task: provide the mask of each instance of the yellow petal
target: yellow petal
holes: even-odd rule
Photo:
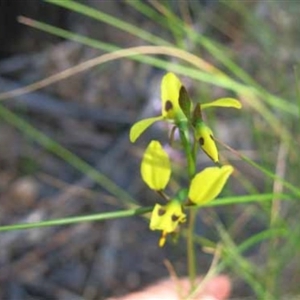
[[[166,186],[170,178],[171,172],[171,167],[169,157],[158,141],[151,141],[146,150],[145,151],[141,165],[141,174],[144,181],[151,189],[158,191],[163,190]]]
[[[174,232],[179,224],[180,223],[182,223],[186,221],[186,216],[183,212],[182,206],[180,202],[178,200],[174,199],[167,203],[169,204],[164,206],[157,204],[155,205],[151,215],[150,226],[149,226],[151,230],[162,230],[165,234],[168,233]]]
[[[210,107],[232,107],[238,109],[240,109],[242,106],[241,102],[236,99],[232,98],[221,98],[214,101],[208,103],[202,104],[201,103],[201,108],[204,109]]]
[[[205,123],[201,121],[196,125],[195,132],[195,136],[200,145],[200,146],[205,153],[216,163],[219,161],[219,157],[217,148],[214,139],[213,134],[211,130]]]
[[[159,247],[163,247],[165,245],[167,234],[166,232],[162,232],[161,238],[159,240]]]
[[[162,115],[166,118],[170,119],[174,119],[179,112],[181,111],[180,108],[178,98],[179,100],[179,93],[182,86],[181,82],[180,81],[177,76],[173,73],[169,72],[163,78],[161,83],[161,87],[162,109]]]
[[[154,117],[141,120],[137,122],[131,127],[130,132],[130,140],[133,144],[141,134],[150,126],[157,121],[161,120],[164,118],[161,116],[157,116],[159,117]]]
[[[191,202],[197,205],[202,205],[209,202],[217,197],[222,190],[232,172],[234,171],[233,167],[229,165],[225,165],[220,168],[218,167],[210,167],[205,169],[201,172],[196,175],[193,179],[190,186],[188,197]]]

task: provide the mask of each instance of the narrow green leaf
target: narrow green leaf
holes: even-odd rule
[[[127,205],[131,202],[131,205],[135,205],[136,201],[124,190],[118,186],[115,182],[110,179],[80,158],[40,131],[31,125],[23,119],[11,111],[0,104],[0,118],[4,119],[8,123],[12,125],[22,132],[27,136],[38,143],[43,147],[49,151],[56,155],[93,180],[113,195],[114,195],[121,201]]]
[[[265,194],[259,194],[247,195],[230,197],[226,197],[219,199],[220,198],[216,199],[215,200],[203,205],[203,207],[220,206],[226,205],[241,204],[245,204],[253,202],[260,202],[271,201],[275,198],[279,199],[283,201],[292,201],[292,196],[287,194],[279,194],[267,193]]]
[[[181,86],[179,93],[179,105],[181,109],[185,115],[188,120],[190,121],[191,119],[191,110],[192,104],[189,96],[185,87],[183,86]]]
[[[192,119],[192,125],[195,127],[197,123],[197,122],[202,121],[202,114],[201,107],[200,103],[197,103],[194,109]]]
[[[9,231],[29,229],[36,228],[44,227],[57,226],[73,224],[81,223],[85,222],[100,221],[119,218],[130,217],[147,213],[152,211],[153,207],[144,207],[142,208],[133,209],[127,210],[110,212],[84,216],[79,216],[66,218],[50,220],[38,222],[26,223],[10,225],[0,226],[0,232]]]

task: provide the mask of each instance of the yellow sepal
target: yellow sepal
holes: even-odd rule
[[[179,79],[174,73],[170,72],[163,77],[161,84],[161,88],[162,108],[162,114],[165,118],[170,119],[176,119],[176,116],[181,114],[181,110],[179,104],[179,93],[182,86],[182,85]]]
[[[238,109],[241,109],[242,105],[241,102],[234,98],[227,97],[225,98],[221,98],[208,103],[202,104],[201,105],[201,109],[205,109],[209,107],[230,107]]]
[[[205,169],[201,172],[196,175],[192,180],[190,186],[188,196],[190,202],[196,205],[202,205],[207,203],[213,200],[219,195],[227,181],[229,177],[232,173],[234,169],[231,165],[226,165],[221,167],[210,167]]]
[[[137,140],[140,135],[150,126],[154,123],[163,119],[162,115],[157,117],[154,117],[141,120],[137,122],[131,127],[130,132],[130,141],[133,143]]]
[[[142,161],[141,166],[141,172],[142,178],[147,185],[152,189],[156,191],[160,191],[164,189],[168,183],[170,178],[171,172],[171,166],[168,154],[165,151],[161,145],[158,141],[152,140],[145,151]]]
[[[203,151],[216,163],[219,161],[218,149],[217,148],[214,139],[212,131],[204,122],[200,122],[196,125],[195,132],[195,137]]]

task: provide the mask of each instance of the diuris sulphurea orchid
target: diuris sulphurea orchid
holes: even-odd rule
[[[160,121],[166,121],[172,123],[181,130],[186,131],[186,123],[191,123],[194,130],[194,137],[204,152],[216,163],[218,163],[219,159],[218,152],[211,129],[204,123],[202,116],[202,110],[211,107],[226,107],[241,108],[241,103],[237,100],[233,98],[221,98],[211,102],[203,104],[197,103],[194,110],[193,105],[185,88],[177,76],[173,73],[169,72],[162,78],[161,87],[161,93],[162,107],[160,116],[144,119],[137,122],[131,127],[130,134],[130,141],[135,142],[144,131],[155,122]]]
[[[139,121],[132,126],[130,132],[130,141],[135,142],[140,135],[150,126],[154,123],[158,121],[164,120],[172,122],[176,124],[181,121],[179,120],[185,117],[179,105],[179,92],[182,85],[178,78],[175,74],[170,72],[165,75],[162,80],[161,85],[161,93],[162,107],[160,116],[144,119]]]
[[[233,171],[233,167],[229,165],[220,166],[219,157],[212,130],[205,123],[202,116],[202,111],[210,107],[226,107],[241,108],[241,103],[235,99],[231,98],[221,98],[211,102],[203,104],[197,103],[194,106],[187,91],[178,78],[174,73],[169,72],[162,78],[161,87],[161,98],[162,102],[161,115],[139,121],[133,125],[130,131],[130,141],[135,142],[144,131],[155,122],[160,121],[171,122],[174,126],[172,132],[174,134],[174,128],[179,130],[180,143],[187,159],[187,172],[189,179],[188,187],[181,187],[175,195],[169,196],[165,190],[170,180],[171,174],[171,165],[169,156],[159,141],[155,140],[151,141],[145,151],[142,159],[141,168],[141,177],[148,187],[156,192],[166,200],[166,204],[155,204],[151,215],[149,226],[151,230],[157,230],[162,232],[159,244],[162,248],[166,241],[167,235],[179,231],[180,226],[186,222],[187,216],[184,211],[191,206],[200,207],[205,205],[216,198],[220,194]],[[197,166],[196,160],[198,144],[217,166],[212,167],[208,167],[200,172],[196,172]]]
[[[184,212],[184,207],[192,205],[199,206],[206,204],[216,198],[220,193],[233,171],[233,167],[229,165],[225,165],[221,167],[209,167],[196,174],[191,181],[188,191],[181,189],[176,196],[167,201],[166,205],[155,204],[154,208],[151,215],[150,226],[150,230],[159,230],[163,232],[159,243],[160,247],[164,245],[168,234],[176,231],[180,225],[186,221],[186,216]],[[170,179],[171,171],[170,159],[167,153],[159,142],[155,140],[152,140],[146,149],[141,164],[141,173],[143,181],[153,190],[159,192],[163,191],[166,187]]]

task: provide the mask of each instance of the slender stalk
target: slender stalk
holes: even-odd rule
[[[188,273],[189,277],[191,286],[191,290],[193,290],[195,286],[195,281],[197,273],[196,262],[195,250],[194,235],[194,229],[196,217],[197,210],[190,210],[189,213],[189,221],[188,228],[187,233],[188,231],[187,238],[187,253]]]
[[[100,221],[111,219],[119,218],[130,217],[143,214],[148,213],[154,208],[152,207],[141,207],[141,208],[126,210],[109,212],[96,214],[92,215],[71,217],[59,219],[48,220],[39,222],[25,223],[16,224],[10,225],[6,225],[0,226],[0,232],[18,230],[22,230],[36,228],[55,226],[74,224],[76,224],[85,222]]]
[[[194,228],[197,210],[190,210],[189,215],[189,219],[187,239],[187,257],[188,273],[190,281],[191,287],[191,291],[194,287],[197,273],[196,262],[195,252],[194,237]],[[187,159],[188,169],[188,174],[191,181],[194,176],[196,172],[195,146],[192,147],[189,136],[188,126],[187,122],[185,122],[180,124],[179,129],[181,141]]]
[[[279,238],[280,237],[276,236],[270,240],[269,247],[268,251],[269,251],[268,259],[266,269],[267,273],[266,280],[266,290],[274,296],[274,298],[278,297],[278,283],[277,285],[278,278],[278,274],[279,266],[277,258],[278,256]],[[276,168],[276,175],[281,178],[285,177],[287,163],[286,163],[288,152],[288,146],[285,145],[285,143],[281,142],[278,152]],[[280,227],[280,223],[281,217],[280,218],[281,208],[281,203],[280,198],[274,197],[271,203],[270,220],[270,228],[275,230]],[[281,193],[283,189],[283,183],[277,180],[274,180],[273,189],[274,194],[277,193]]]
[[[191,179],[194,177],[196,169],[195,159],[194,158],[192,149],[189,137],[189,133],[186,122],[178,124],[181,142],[187,159],[188,171],[189,178]]]

